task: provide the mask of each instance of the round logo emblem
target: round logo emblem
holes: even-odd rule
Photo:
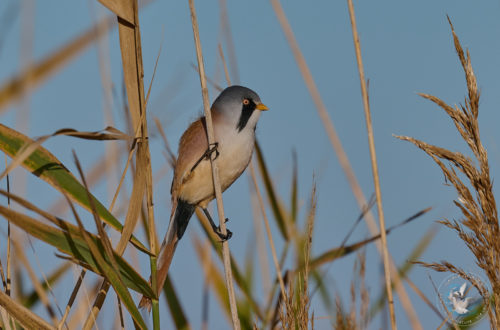
[[[484,305],[484,301],[477,288],[473,286],[471,282],[455,274],[446,278],[441,284],[438,289],[439,295],[437,298],[437,304],[444,317],[448,319],[451,317],[457,325],[471,325],[482,319],[486,313],[486,309]],[[475,280],[481,283],[485,283],[476,275],[471,275]]]

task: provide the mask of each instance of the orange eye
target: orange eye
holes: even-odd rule
[[[244,99],[243,102],[244,105],[249,105],[250,103],[250,101],[248,99]]]

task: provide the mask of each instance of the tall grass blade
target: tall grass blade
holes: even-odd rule
[[[255,153],[257,157],[257,161],[264,185],[274,217],[276,221],[278,227],[283,238],[288,241],[290,238],[287,228],[287,220],[288,216],[276,192],[270,175],[268,171],[266,163],[261,149],[259,143],[256,142],[255,147]]]
[[[163,288],[164,292],[164,296],[166,300],[169,310],[177,330],[186,330],[191,329],[191,327],[184,311],[172,282],[168,275]]]
[[[0,214],[17,226],[33,236],[55,247],[62,252],[74,258],[84,267],[98,274],[103,275],[90,250],[89,246],[79,232],[77,227],[63,220],[59,219],[59,226],[66,229],[60,229],[50,226],[21,213],[14,211],[0,205]],[[116,254],[113,256],[117,260],[120,274],[125,284],[130,288],[140,293],[150,296],[154,294],[147,281],[142,278],[123,258]],[[103,248],[100,238],[86,231],[86,233],[101,252]],[[101,254],[101,257],[109,263],[109,257]]]
[[[35,175],[39,177],[61,192],[69,197],[87,210],[91,210],[90,203],[85,188],[61,162],[45,148],[39,146],[23,161],[22,166]],[[33,140],[18,132],[6,126],[0,124],[0,150],[4,151],[10,157],[14,158],[23,146],[33,143]],[[123,227],[119,221],[94,197],[92,196],[97,212],[102,220],[120,232]],[[130,241],[139,249],[144,252],[149,253],[148,249],[138,240],[133,236]]]
[[[47,290],[49,285],[53,286],[64,276],[71,266],[71,262],[64,262],[58,267],[47,277],[47,281],[41,281],[40,286],[45,290]],[[29,293],[21,297],[20,300],[25,307],[30,309],[34,307],[35,304],[39,302],[39,296],[35,289]]]
[[[379,239],[380,238],[380,234],[351,245],[347,246],[341,246],[327,251],[316,257],[311,259],[309,266],[312,270],[326,263],[345,256],[360,249],[362,247],[366,245]],[[391,231],[416,219],[431,210],[428,208],[418,212],[414,215],[405,220],[400,223],[386,229],[386,234],[390,234]],[[303,266],[299,267],[302,268]]]
[[[42,330],[49,329],[56,329],[44,320],[34,313],[14,300],[1,290],[0,291],[0,304],[11,316],[15,318],[17,322],[27,329],[38,329]]]
[[[293,150],[292,157],[293,170],[292,174],[292,178],[291,201],[291,218],[294,223],[298,222],[297,221],[298,205],[298,171],[297,158],[297,154],[295,150]]]
[[[115,21],[113,17],[109,17],[99,22],[99,23],[51,54],[27,68],[17,76],[11,78],[6,82],[0,86],[0,113],[5,110],[8,105],[15,101],[20,99],[26,92],[40,85],[45,79],[54,74],[71,60],[81,53],[90,45],[98,39],[103,33],[107,33],[114,25]]]
[[[198,238],[193,238],[193,244],[199,260],[202,265],[208,279],[212,287],[219,302],[221,308],[228,321],[231,322],[231,312],[229,304],[229,299],[227,294],[227,290],[225,286],[224,276],[221,273],[217,268],[217,266],[205,255],[210,252],[205,249],[202,243]]]
[[[96,245],[96,243],[85,229],[71,201],[68,199],[71,209],[81,231],[81,235],[83,238],[89,249],[91,254],[102,274],[113,287],[116,293],[128,310],[136,326],[142,329],[147,329],[146,325],[133,300],[128,290],[124,284],[120,275],[114,251],[108,252],[111,249],[109,241],[106,243],[107,236],[101,237],[100,241]],[[100,228],[101,235],[103,232],[103,228]],[[76,165],[79,167],[78,160]],[[100,220],[95,216],[97,221]]]
[[[236,283],[245,297],[251,305],[254,312],[259,317],[262,321],[264,318],[261,308],[254,297],[253,298],[253,293],[249,285],[242,274],[239,266],[233,256],[230,256],[230,261],[235,283]],[[222,248],[217,236],[214,233],[208,221],[204,215],[197,208],[196,214],[209,241],[220,260],[222,260]]]
[[[434,227],[431,227],[423,236],[405,260],[408,260],[399,267],[398,272],[401,279],[405,279],[415,264],[412,261],[419,259],[421,255],[425,252],[429,245],[432,241],[437,233]],[[379,298],[373,303],[369,313],[369,317],[373,318],[385,305],[387,295],[383,292]]]

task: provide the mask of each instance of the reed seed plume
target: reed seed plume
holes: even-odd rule
[[[410,137],[398,136],[402,140],[410,141],[430,156],[438,165],[444,174],[446,181],[454,187],[458,196],[454,203],[460,210],[462,214],[462,218],[458,220],[445,219],[438,222],[455,231],[459,237],[473,254],[476,260],[476,264],[483,270],[489,281],[492,290],[489,294],[485,284],[480,282],[462,269],[446,261],[435,263],[420,263],[425,266],[440,272],[450,272],[458,275],[472,283],[482,295],[486,305],[490,307],[488,311],[491,328],[500,328],[500,248],[498,215],[495,198],[493,192],[493,183],[490,177],[489,165],[487,152],[481,141],[478,121],[480,93],[478,89],[477,82],[472,66],[469,51],[464,51],[454,30],[452,23],[448,18],[453,37],[455,49],[465,74],[466,83],[468,92],[463,104],[451,106],[435,96],[427,94],[419,94],[423,97],[433,102],[446,112],[453,122],[460,135],[472,153],[473,158],[467,156],[460,152],[453,152],[447,149],[435,146]]]
[[[350,290],[350,298],[351,298],[349,310],[346,310],[339,295],[336,296],[335,305],[335,317],[333,321],[333,328],[338,330],[361,329],[367,329],[369,323],[368,312],[370,300],[369,299],[369,293],[366,284],[366,260],[365,251],[363,251],[359,253],[358,252],[356,261],[354,265],[354,277],[351,283]],[[361,301],[358,303],[358,298]]]
[[[310,269],[309,264],[310,255],[317,204],[316,187],[314,183],[312,191],[309,212],[306,224],[305,233],[302,246],[302,251],[303,257],[298,256],[304,266],[301,270],[294,274],[290,271],[290,279],[288,282],[288,289],[286,292],[286,297],[280,307],[280,317],[281,326],[285,329],[314,329],[314,312],[310,313],[311,301],[309,291],[309,277]]]

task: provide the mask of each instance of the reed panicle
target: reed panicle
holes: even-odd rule
[[[448,114],[462,138],[466,143],[473,156],[469,157],[460,152],[454,152],[444,148],[432,145],[410,137],[398,136],[402,140],[410,141],[430,156],[438,165],[444,174],[446,181],[454,187],[458,195],[454,203],[460,210],[463,217],[457,220],[444,219],[438,222],[455,231],[459,237],[473,254],[477,264],[484,272],[492,289],[491,294],[487,289],[485,283],[481,283],[478,279],[460,268],[446,261],[429,263],[425,262],[419,262],[424,266],[428,267],[440,272],[450,272],[456,274],[469,281],[477,288],[487,305],[491,328],[500,328],[500,248],[498,215],[495,198],[493,192],[493,183],[491,179],[487,152],[481,141],[478,121],[480,93],[472,66],[469,51],[464,51],[451,23],[448,17],[453,37],[455,49],[465,74],[466,83],[468,92],[463,104],[452,106],[435,96],[424,94],[420,95],[436,104]]]

